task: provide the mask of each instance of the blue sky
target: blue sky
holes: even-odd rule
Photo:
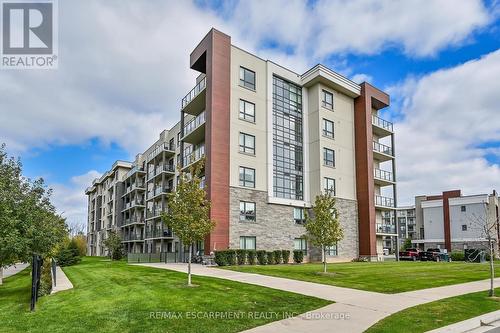
[[[439,192],[452,188],[460,188],[466,193],[489,192],[494,188],[500,191],[500,117],[495,112],[500,104],[500,85],[494,80],[500,76],[500,30],[498,1],[430,1],[424,10],[419,1],[390,2],[365,0],[341,1],[250,1],[243,2],[101,1],[63,3],[59,4],[60,64],[57,71],[32,73],[13,71],[0,73],[0,93],[12,97],[0,102],[0,141],[7,143],[9,152],[22,158],[26,174],[31,177],[43,177],[54,190],[54,201],[73,223],[85,222],[85,198],[82,189],[95,177],[107,170],[116,159],[130,160],[154,141],[162,129],[170,127],[178,119],[180,99],[193,85],[195,73],[188,69],[188,54],[211,26],[232,35],[232,43],[266,58],[282,64],[299,73],[320,62],[356,81],[366,80],[391,93],[392,105],[383,115],[396,123],[400,203],[411,203],[414,195]]]

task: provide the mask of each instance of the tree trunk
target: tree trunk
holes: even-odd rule
[[[192,248],[192,244],[190,244],[189,247],[188,264],[188,286],[191,286],[191,260]]]
[[[489,241],[490,248],[489,246],[490,258],[490,287],[489,296],[492,297],[495,295],[494,286],[494,259],[493,242],[491,238]]]
[[[323,244],[322,246],[323,258],[323,272],[325,273],[327,272],[326,261],[326,248]]]

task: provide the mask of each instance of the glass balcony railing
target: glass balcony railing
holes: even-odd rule
[[[146,230],[146,238],[154,238],[169,237],[173,237],[173,234],[171,230],[167,228],[168,229],[161,229],[157,228],[159,229]]]
[[[206,88],[206,77],[204,77],[182,100],[181,107],[181,109],[184,109],[196,96]]]
[[[185,167],[199,160],[203,157],[205,156],[205,149],[204,145],[201,145],[200,147],[193,152],[185,155],[183,161],[183,166]]]
[[[168,142],[165,142],[160,144],[149,154],[148,155],[148,161],[151,160],[162,152],[164,151],[168,151],[172,152],[175,151],[175,147]]]
[[[375,141],[373,141],[373,150],[377,152],[392,156],[393,156],[393,152],[391,147],[388,146]]]
[[[392,132],[393,132],[393,123],[383,119],[377,116],[373,115],[372,116],[372,124],[376,126]]]
[[[142,233],[138,234],[134,233],[130,234],[125,234],[123,238],[124,241],[136,241],[134,240],[140,241],[144,240],[144,237]]]
[[[133,218],[124,219],[121,226],[127,226],[127,225],[140,223],[143,224],[145,222],[143,217],[131,217]]]
[[[379,195],[375,195],[375,205],[378,206],[392,208],[394,207],[394,202],[393,198],[381,196]]]
[[[199,114],[199,115],[192,119],[184,126],[183,135],[184,136],[188,135],[189,134],[194,131],[197,127],[204,123],[205,123],[205,111]]]
[[[387,224],[377,223],[376,226],[376,231],[377,233],[396,234],[396,226],[392,224]]]
[[[374,169],[374,178],[387,181],[393,182],[393,176],[392,172],[387,171],[375,168]]]

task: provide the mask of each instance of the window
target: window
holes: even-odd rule
[[[323,136],[329,137],[330,138],[334,138],[334,124],[332,121],[325,119],[323,119]]]
[[[335,179],[325,177],[324,180],[324,188],[325,192],[330,192],[334,197],[336,194],[336,188]]]
[[[248,88],[252,90],[255,90],[255,72],[252,71],[243,67],[240,67],[240,86],[242,86]]]
[[[244,100],[241,100],[240,98],[239,118],[242,119],[252,122],[255,122],[255,104]]]
[[[250,221],[254,222],[256,221],[256,217],[255,202],[250,202],[240,201],[240,221]]]
[[[257,249],[256,248],[256,237],[254,236],[241,236],[240,239],[240,249],[253,250]]]
[[[255,154],[255,136],[240,132],[239,137],[239,151],[242,152],[250,154]]]
[[[467,231],[467,225],[462,225],[462,231]]]
[[[294,250],[301,250],[304,254],[305,256],[307,253],[307,243],[306,239],[302,238],[295,238],[294,241]]]
[[[181,133],[179,131],[177,134],[177,147],[181,146],[180,145],[180,140],[181,142],[180,137]]]
[[[171,151],[175,150],[175,145],[174,140],[175,142],[174,138],[171,138],[169,141],[169,150],[173,150]]]
[[[329,109],[333,109],[333,94],[325,90],[322,90],[322,106]]]
[[[324,148],[324,165],[326,166],[335,167],[335,154],[334,150],[326,148]]]
[[[254,188],[255,186],[255,169],[253,169],[245,167],[240,167],[239,170],[239,185],[241,186]]]
[[[461,206],[461,212],[466,212],[466,206]]]
[[[301,225],[305,224],[305,213],[304,208],[293,207],[294,220],[296,224],[301,224]]]
[[[329,256],[336,256],[338,255],[337,248],[337,244],[336,244],[332,246],[328,246],[324,249],[326,250],[326,255]]]

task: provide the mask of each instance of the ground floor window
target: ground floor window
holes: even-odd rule
[[[253,250],[257,249],[256,248],[256,237],[254,236],[241,236],[240,239],[240,249]]]
[[[254,202],[250,202],[240,201],[240,221],[244,222],[246,221],[250,221],[255,222],[256,220],[256,215],[255,204]]]
[[[302,208],[294,207],[293,210],[294,216],[294,220],[296,224],[301,224],[301,225],[305,224],[305,213],[304,208]]]
[[[337,256],[338,254],[338,248],[336,243],[335,245],[331,246],[327,246],[325,250],[326,250],[326,255],[331,256]]]
[[[294,241],[294,250],[299,250],[303,252],[305,256],[307,253],[307,242],[305,238],[295,238]]]

